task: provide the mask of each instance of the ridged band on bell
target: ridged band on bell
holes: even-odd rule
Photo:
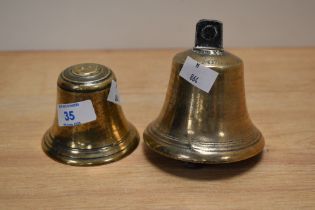
[[[59,75],[57,93],[57,109],[52,127],[48,129],[43,138],[42,145],[43,150],[52,158],[61,162],[72,165],[85,166],[103,164],[118,160],[132,152],[137,147],[139,140],[139,136],[133,125],[127,121],[122,111],[121,106],[107,100],[112,81],[116,79],[112,70],[102,65],[90,63],[73,65],[66,69]],[[74,123],[70,123],[72,119]]]
[[[144,132],[144,140],[147,146],[157,153],[171,158],[189,162],[213,164],[234,162],[246,159],[256,155],[260,153],[264,146],[264,139],[260,131],[254,126],[249,117],[246,106],[245,95],[243,71],[243,63],[241,59],[222,49],[221,44],[222,38],[217,38],[214,36],[222,36],[221,23],[217,21],[201,20],[197,25],[196,33],[205,33],[204,35],[197,34],[195,39],[206,39],[204,40],[196,40],[196,44],[195,48],[179,53],[173,59],[170,80],[163,108],[158,118],[148,125]],[[192,85],[178,75],[188,55],[202,65],[210,68],[219,74],[209,93],[203,91]],[[206,33],[203,27],[207,27],[215,31]],[[207,43],[207,34],[212,36]]]

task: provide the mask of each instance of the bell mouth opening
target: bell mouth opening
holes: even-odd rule
[[[263,151],[264,145],[264,138],[258,129],[255,138],[249,140],[248,144],[240,145],[236,148],[233,149],[223,144],[221,148],[211,147],[207,149],[198,147],[198,145],[184,144],[182,140],[175,137],[171,138],[155,131],[151,124],[145,129],[143,136],[145,144],[152,150],[157,153],[163,156],[173,159],[191,163],[210,164],[220,164],[231,163],[240,161],[248,159],[259,154]]]
[[[139,143],[140,138],[138,133],[134,127],[130,123],[130,130],[126,136],[117,144],[111,146],[107,146],[98,148],[84,149],[76,149],[63,146],[65,145],[56,144],[54,139],[50,133],[50,128],[44,135],[42,141],[42,149],[48,156],[57,161],[68,165],[77,166],[93,166],[105,164],[113,162],[121,159],[125,157],[134,151],[137,147]]]

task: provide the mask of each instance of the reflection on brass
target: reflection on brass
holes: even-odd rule
[[[144,132],[144,138],[146,145],[154,151],[167,157],[189,162],[213,164],[234,162],[246,159],[256,155],[261,152],[264,146],[264,139],[260,131],[254,126],[249,117],[246,106],[243,73],[243,63],[241,59],[222,49],[222,23],[218,21],[201,20],[197,23],[196,30],[196,39],[194,48],[177,54],[173,59],[171,74],[168,88],[163,108],[157,119],[150,123]],[[214,70],[219,74],[209,93],[203,91],[192,85],[178,75],[188,55],[201,64]]]
[[[69,67],[60,74],[58,79],[57,104],[67,104],[91,100],[95,113],[96,119],[92,121],[72,126],[60,126],[58,123],[58,111],[56,111],[55,119],[53,125],[45,134],[43,138],[42,145],[43,150],[52,158],[61,162],[72,165],[85,166],[103,164],[118,160],[132,152],[138,146],[139,137],[136,130],[125,118],[120,106],[106,100],[108,96],[112,80],[116,80],[114,73],[107,67],[97,64],[80,64]],[[65,119],[69,120],[73,117],[71,112]]]

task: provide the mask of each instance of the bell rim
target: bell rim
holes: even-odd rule
[[[130,129],[128,134],[121,142],[118,146],[125,145],[125,148],[114,153],[106,156],[105,152],[98,152],[109,147],[98,148],[95,153],[93,153],[91,149],[89,155],[93,154],[99,154],[97,155],[103,154],[102,156],[95,158],[74,158],[70,156],[70,152],[72,148],[64,148],[65,151],[69,151],[69,156],[62,155],[52,148],[47,142],[49,140],[53,140],[49,135],[49,128],[45,133],[42,139],[42,144],[41,142],[42,149],[46,155],[56,161],[67,165],[76,166],[88,166],[86,167],[93,166],[102,165],[114,162],[124,158],[133,152],[137,147],[139,145],[140,137],[138,132],[134,126],[130,124]]]
[[[157,153],[165,157],[181,161],[190,163],[203,164],[225,164],[237,162],[245,160],[253,157],[258,155],[263,152],[263,149],[265,145],[265,141],[263,136],[260,131],[258,131],[260,136],[258,140],[248,147],[236,151],[230,152],[232,151],[215,152],[204,155],[190,149],[189,147],[183,148],[183,146],[179,147],[176,145],[170,144],[166,144],[164,140],[159,140],[160,136],[157,139],[156,136],[152,136],[150,130],[149,132],[150,126],[145,129],[143,135],[144,143],[148,148]]]

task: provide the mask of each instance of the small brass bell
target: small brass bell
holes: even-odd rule
[[[243,72],[243,63],[241,59],[222,49],[222,23],[218,21],[206,20],[200,20],[196,26],[195,48],[179,53],[173,59],[170,80],[163,108],[157,119],[148,125],[144,132],[144,140],[147,146],[154,151],[167,157],[188,162],[212,164],[234,162],[243,160],[259,154],[262,150],[264,146],[264,139],[260,131],[254,126],[249,117],[246,106]],[[197,61],[196,68],[200,65],[205,66],[205,73],[214,72],[217,76],[209,92],[203,90],[192,84],[180,76],[180,72],[187,58]],[[192,74],[190,78],[193,82],[198,82],[197,79],[201,79]]]
[[[139,137],[136,130],[125,118],[120,105],[116,104],[119,102],[116,86],[116,79],[113,71],[106,67],[98,64],[87,63],[72,66],[66,69],[60,74],[58,79],[57,100],[57,109],[54,122],[52,126],[45,134],[43,138],[42,145],[43,150],[52,158],[61,162],[72,165],[78,165],[82,166],[103,164],[117,160],[132,152],[138,146]]]

